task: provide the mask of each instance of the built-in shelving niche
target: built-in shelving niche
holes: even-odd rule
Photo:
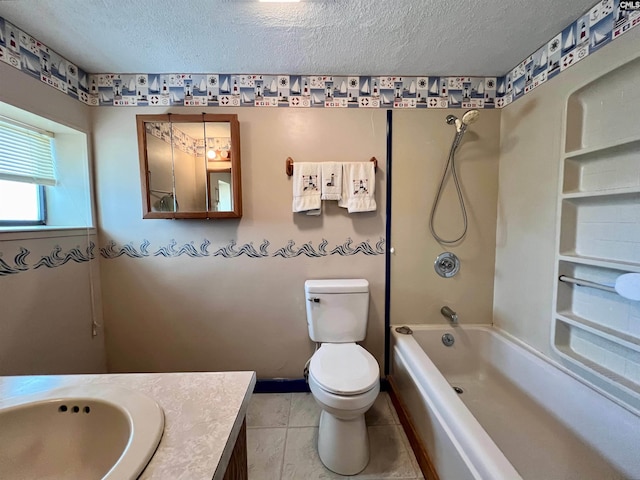
[[[566,109],[565,152],[562,158],[558,212],[559,222],[556,278],[562,275],[612,286],[619,275],[629,272],[640,273],[640,127],[637,110],[640,100],[640,91],[635,87],[640,74],[640,58],[631,62],[581,87],[569,96]],[[551,343],[565,365],[599,388],[635,410],[640,412],[640,302],[628,300],[615,293],[563,282],[556,280],[556,298]]]

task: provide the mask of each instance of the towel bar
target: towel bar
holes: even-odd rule
[[[286,160],[286,172],[287,176],[292,176],[293,174],[293,168],[294,160],[290,157],[289,156]],[[377,171],[377,160],[374,156],[369,160],[374,163],[374,171],[378,172]]]
[[[160,190],[154,189],[149,189],[150,192],[160,193],[169,195],[174,193],[171,191]]]
[[[569,277],[564,275],[560,275],[559,278],[560,282],[571,283],[580,286],[584,286],[598,289],[613,293],[618,293],[614,287],[607,286],[597,283],[575,278]]]

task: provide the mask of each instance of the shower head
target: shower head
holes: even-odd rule
[[[462,117],[462,123],[466,125],[469,125],[475,122],[478,118],[480,113],[477,109],[473,109],[464,113]]]
[[[456,128],[458,134],[463,135],[466,130],[467,126],[474,122],[478,119],[479,115],[479,111],[475,109],[466,111],[460,120],[453,115],[447,116],[446,120],[448,124],[455,124]]]

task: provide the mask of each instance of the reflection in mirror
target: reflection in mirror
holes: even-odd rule
[[[156,115],[138,116],[138,132],[140,144],[143,197],[144,218],[232,218],[241,216],[240,158],[239,145],[239,128],[236,115],[210,115]]]
[[[213,211],[231,211],[233,208],[232,189],[231,182],[231,173],[229,172],[209,172],[210,198],[210,204]]]

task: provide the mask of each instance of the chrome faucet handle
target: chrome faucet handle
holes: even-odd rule
[[[460,262],[457,256],[450,252],[442,252],[436,259],[434,264],[434,268],[437,274],[445,278],[449,278],[455,276],[458,272],[460,268]]]

